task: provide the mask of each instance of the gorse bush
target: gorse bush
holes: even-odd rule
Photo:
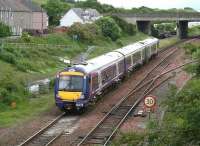
[[[105,17],[98,19],[96,22],[96,23],[100,28],[102,32],[102,33],[105,37],[109,37],[114,41],[118,39],[121,35],[122,30],[121,29],[118,25],[113,18],[109,17]]]
[[[12,34],[10,27],[1,22],[0,23],[0,37],[5,37],[13,35]]]
[[[101,34],[100,31],[99,27],[95,24],[84,24],[76,23],[70,27],[68,31],[68,34],[75,40],[79,40],[85,42],[91,43]]]

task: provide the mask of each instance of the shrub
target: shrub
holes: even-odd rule
[[[24,42],[31,42],[31,37],[28,32],[23,32],[21,37]]]
[[[10,27],[6,25],[5,24],[0,22],[0,37],[5,37],[13,35],[12,34]]]
[[[96,22],[96,23],[100,28],[102,32],[102,33],[105,37],[109,37],[114,41],[118,39],[121,35],[121,30],[117,23],[116,24],[115,20],[110,17],[105,17],[98,19]]]
[[[100,35],[100,31],[98,26],[95,24],[84,24],[76,23],[70,27],[68,33],[74,40],[86,41],[87,42],[92,43],[95,39],[96,38]]]
[[[15,55],[9,52],[5,51],[1,51],[0,54],[0,59],[1,59],[7,62],[12,64],[16,64],[16,59]]]
[[[136,26],[132,24],[128,23],[124,20],[116,16],[112,16],[112,17],[122,30],[124,32],[130,35],[134,35],[136,32]]]

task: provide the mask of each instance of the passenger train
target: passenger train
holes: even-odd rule
[[[71,109],[75,109],[79,110],[83,109],[88,106],[89,102],[96,98],[96,96],[100,95],[106,88],[118,82],[123,78],[130,72],[136,68],[137,66],[149,61],[149,59],[153,56],[157,54],[159,45],[159,40],[155,38],[149,38],[142,41],[132,44],[126,46],[105,54],[92,59],[80,64],[65,68],[65,69],[57,74],[55,81],[55,101],[57,106],[62,110],[67,111]]]

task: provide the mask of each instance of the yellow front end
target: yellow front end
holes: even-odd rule
[[[72,92],[60,91],[59,90],[58,95],[62,101],[75,101],[79,99],[80,99],[80,97],[82,93],[83,92]]]
[[[65,85],[65,82],[71,82],[69,83],[73,86],[67,85],[66,84],[67,89],[64,88],[62,91],[62,89],[58,91],[58,95],[60,99],[60,100],[64,101],[73,102],[79,100],[82,94],[82,91],[81,91],[83,87],[82,88],[83,84],[82,86],[83,83],[80,84],[82,85],[79,85],[81,81],[82,83],[83,81],[84,74],[80,72],[68,71],[64,71],[66,72],[61,72],[60,75],[60,83],[62,80],[62,84]],[[78,88],[78,90],[74,90],[72,89],[77,89]],[[81,86],[81,90],[80,88]],[[77,86],[78,84],[78,87]]]

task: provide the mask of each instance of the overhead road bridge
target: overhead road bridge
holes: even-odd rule
[[[176,12],[178,13],[172,12],[168,12],[170,13],[164,12],[160,12],[155,13],[138,13],[132,14],[134,13],[124,14],[112,14],[119,17],[127,21],[127,22],[137,24],[137,26],[138,30],[147,34],[151,34],[151,22],[154,21],[176,21],[177,23],[177,34],[179,38],[184,39],[182,38],[187,38],[188,30],[188,22],[196,22],[200,21],[200,13],[196,12]]]

